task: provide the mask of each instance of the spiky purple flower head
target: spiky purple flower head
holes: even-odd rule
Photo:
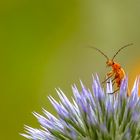
[[[133,88],[131,92],[131,96],[127,97],[128,87],[128,79],[126,78],[122,81],[120,89],[117,94],[108,94],[113,92],[113,89],[111,81],[107,82],[106,89],[105,93],[101,85],[98,76],[95,76],[92,86],[92,92],[84,86],[82,82],[81,83],[82,90],[80,92],[75,85],[71,87],[73,92],[72,103],[65,95],[62,90],[58,89],[56,90],[60,99],[58,103],[53,97],[49,96],[49,99],[55,109],[57,113],[57,117],[48,112],[47,110],[43,109],[44,116],[41,115],[35,112],[33,114],[38,120],[41,126],[41,128],[36,129],[25,125],[26,134],[20,134],[28,139],[33,140],[140,140],[140,100],[138,94],[138,88],[140,83],[139,78],[136,79]]]

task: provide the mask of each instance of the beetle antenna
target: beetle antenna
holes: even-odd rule
[[[112,60],[114,60],[114,59],[118,54],[121,50],[129,46],[133,45],[133,43],[129,43],[131,44],[128,44],[120,48],[113,57]]]
[[[103,53],[102,51],[95,47],[91,46],[88,47],[96,50],[102,54],[107,60],[109,60],[108,56]]]

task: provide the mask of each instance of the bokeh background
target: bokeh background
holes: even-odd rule
[[[129,43],[134,43],[134,45],[123,50],[116,58],[117,62],[119,62],[129,76],[130,89],[135,78],[140,72],[140,0],[105,0],[107,1],[99,0],[6,0],[4,1],[0,1],[0,140],[23,140],[24,138],[18,134],[24,132],[23,126],[26,124],[34,127],[38,127],[37,122],[31,112],[36,111],[40,113],[43,107],[52,112],[54,111],[47,98],[48,95],[52,95],[57,99],[55,88],[60,87],[70,98],[71,94],[71,85],[75,83],[79,86],[79,80],[81,79],[86,86],[90,87],[92,79],[92,74],[98,73],[101,81],[109,69],[106,68],[105,63],[105,58],[95,51],[86,47],[89,45],[95,46],[103,51],[111,58],[120,47]]]

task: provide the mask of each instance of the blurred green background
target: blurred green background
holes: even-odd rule
[[[51,95],[57,98],[55,88],[59,87],[69,96],[71,96],[71,85],[75,83],[79,86],[79,78],[84,82],[86,86],[90,87],[92,79],[92,74],[98,73],[101,80],[109,69],[106,68],[104,57],[97,52],[87,47],[89,45],[93,45],[105,52],[110,58],[122,46],[128,43],[134,43],[134,45],[122,51],[116,58],[125,70],[128,73],[131,87],[133,81],[140,72],[140,4],[140,0],[105,0],[51,0],[6,0],[0,2],[0,81],[0,140],[23,140],[24,138],[18,134],[22,133],[24,124],[34,127],[38,126],[37,121],[31,113],[34,111],[41,113],[41,107],[45,108],[51,112],[54,112],[46,96]]]

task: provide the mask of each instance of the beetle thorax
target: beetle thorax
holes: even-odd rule
[[[112,60],[108,60],[106,63],[108,67],[113,67],[111,68],[115,71],[120,69],[121,67],[121,65],[120,64],[115,62]]]

